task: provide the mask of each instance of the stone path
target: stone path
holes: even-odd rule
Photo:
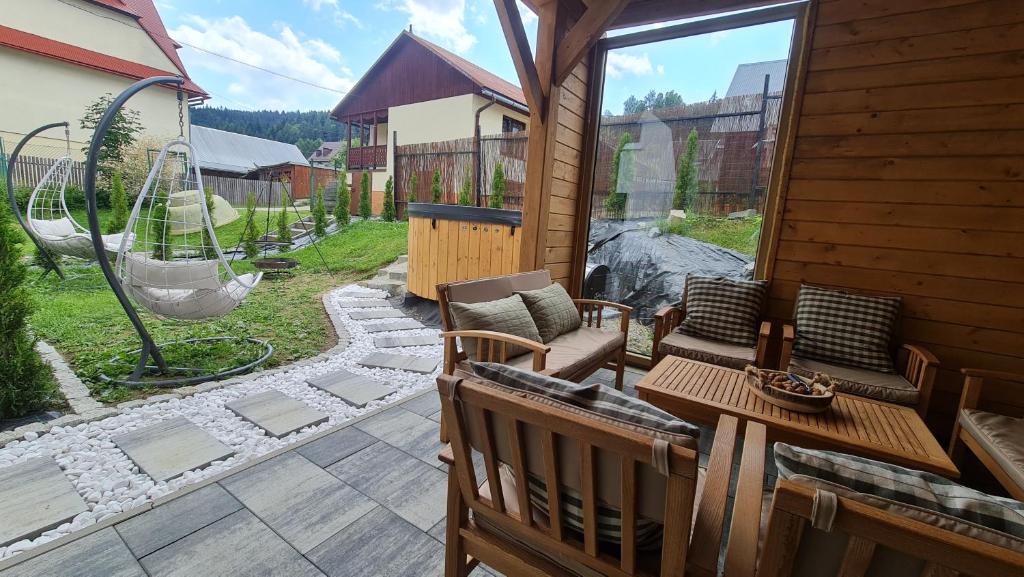
[[[358,375],[342,370],[333,373],[308,379],[307,382],[312,385],[340,398],[351,405],[357,407],[363,407],[370,402],[382,399],[394,392],[394,389],[362,375]]]
[[[310,408],[300,401],[291,398],[278,391],[267,391],[238,399],[224,406],[244,419],[265,430],[269,435],[279,438],[307,427],[311,427],[327,421],[329,415]]]
[[[4,469],[0,469],[0,516],[0,546],[6,546],[23,538],[26,534],[39,533],[53,528],[72,519],[87,508],[86,504],[53,460],[49,458],[41,457]]]
[[[143,472],[157,481],[166,481],[179,476],[190,470],[203,468],[215,461],[227,459],[234,454],[232,450],[214,437],[184,417],[175,417],[162,422],[139,429],[111,439]]]

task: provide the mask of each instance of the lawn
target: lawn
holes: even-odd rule
[[[717,218],[699,215],[689,215],[684,221],[670,223],[666,220],[659,221],[654,225],[664,232],[692,238],[736,251],[754,257],[757,251],[762,221],[762,216],[740,219],[733,219]]]
[[[333,345],[334,334],[319,297],[330,289],[363,278],[406,252],[407,224],[370,221],[356,222],[317,244],[328,265],[322,262],[313,245],[286,254],[300,262],[300,268],[293,276],[264,280],[235,311],[221,318],[197,323],[158,319],[142,310],[143,321],[157,342],[217,335],[247,336],[267,340],[276,349],[265,367],[272,367],[315,355]],[[32,282],[30,288],[37,307],[30,323],[37,335],[57,348],[101,401],[118,402],[140,396],[140,392],[102,383],[97,377],[110,358],[138,347],[138,337],[96,267],[75,268],[71,280],[62,283],[52,275]],[[199,351],[183,348],[169,352],[167,360],[170,365],[216,367],[244,364],[256,351],[222,347]],[[234,222],[217,231],[223,243],[234,242],[244,223],[233,230]],[[254,269],[247,261],[235,261],[236,272],[247,272]]]

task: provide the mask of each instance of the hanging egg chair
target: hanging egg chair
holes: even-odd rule
[[[210,200],[204,188],[195,150],[184,137],[184,123],[179,136],[162,147],[135,202],[126,227],[133,235],[131,242],[121,241],[112,265],[104,250],[99,262],[107,281],[142,339],[142,348],[131,353],[140,356],[134,371],[127,380],[103,376],[106,380],[131,386],[178,386],[218,379],[246,372],[268,359],[273,350],[267,342],[233,337],[190,339],[181,343],[234,340],[260,345],[263,351],[261,358],[242,366],[209,372],[194,368],[168,367],[160,350],[173,342],[157,345],[150,336],[131,302],[160,317],[188,321],[200,321],[220,317],[234,310],[260,281],[263,273],[236,275],[219,246],[208,204]],[[104,246],[104,238],[99,234],[95,187],[99,148],[116,114],[134,94],[153,84],[178,85],[179,120],[183,118],[183,80],[179,77],[155,77],[136,82],[114,100],[99,123],[93,136],[86,167],[86,200],[93,247],[97,250]]]

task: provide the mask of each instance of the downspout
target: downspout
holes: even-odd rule
[[[481,157],[481,149],[480,142],[481,138],[480,117],[483,111],[497,103],[497,97],[494,93],[486,94],[490,91],[484,91],[484,96],[490,96],[491,100],[485,104],[477,108],[475,112],[474,131],[474,154],[475,160],[474,167],[475,177],[474,177],[476,206],[480,207],[482,184]]]

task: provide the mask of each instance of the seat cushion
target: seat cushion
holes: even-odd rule
[[[545,369],[556,371],[559,377],[568,380],[578,380],[589,375],[587,371],[591,368],[594,362],[621,349],[625,343],[625,335],[618,331],[605,331],[598,328],[582,327],[576,330],[559,336],[546,344],[551,348],[546,357]],[[525,354],[507,361],[508,365],[528,370],[533,368],[533,354]]]
[[[894,368],[890,346],[901,301],[899,297],[884,297],[857,295],[806,285],[802,285],[798,294],[794,316],[796,331],[794,346],[794,355],[810,359],[862,368],[879,372],[894,373]]]
[[[937,475],[847,454],[799,448],[777,442],[774,447],[776,465],[780,477],[785,479],[812,478],[821,480],[873,498],[880,507],[938,526],[977,538],[980,529],[984,528],[1013,538],[1024,551],[1024,503],[1015,500],[989,495],[961,485]]]
[[[540,343],[541,339],[533,320],[521,297],[514,294],[506,298],[476,303],[449,303],[456,328],[460,330],[482,330],[499,332],[528,339]],[[477,338],[462,339],[462,347],[470,359],[477,359]],[[507,358],[522,356],[529,351],[520,346],[510,345],[507,349]]]
[[[747,365],[755,364],[756,354],[756,348],[721,342],[688,335],[676,330],[663,338],[659,345],[659,353],[666,355],[671,355],[734,369],[743,370]]]
[[[1011,417],[973,409],[963,409],[959,416],[959,422],[981,446],[1002,468],[1011,479],[1024,490],[1024,419]]]
[[[559,336],[580,328],[582,321],[581,315],[571,297],[560,283],[554,283],[544,288],[528,291],[520,291],[516,293],[521,296],[535,323],[541,336],[542,342],[547,343]]]
[[[684,334],[747,347],[755,347],[757,339],[757,326],[767,289],[767,281],[738,280],[721,277],[705,277],[694,275],[686,275],[685,304],[686,315],[678,329]]]
[[[830,376],[839,391],[868,398],[909,406],[916,406],[920,399],[920,391],[900,374],[883,373],[864,369],[825,363],[795,356],[791,358],[788,371],[811,378],[816,373],[823,373]]]

